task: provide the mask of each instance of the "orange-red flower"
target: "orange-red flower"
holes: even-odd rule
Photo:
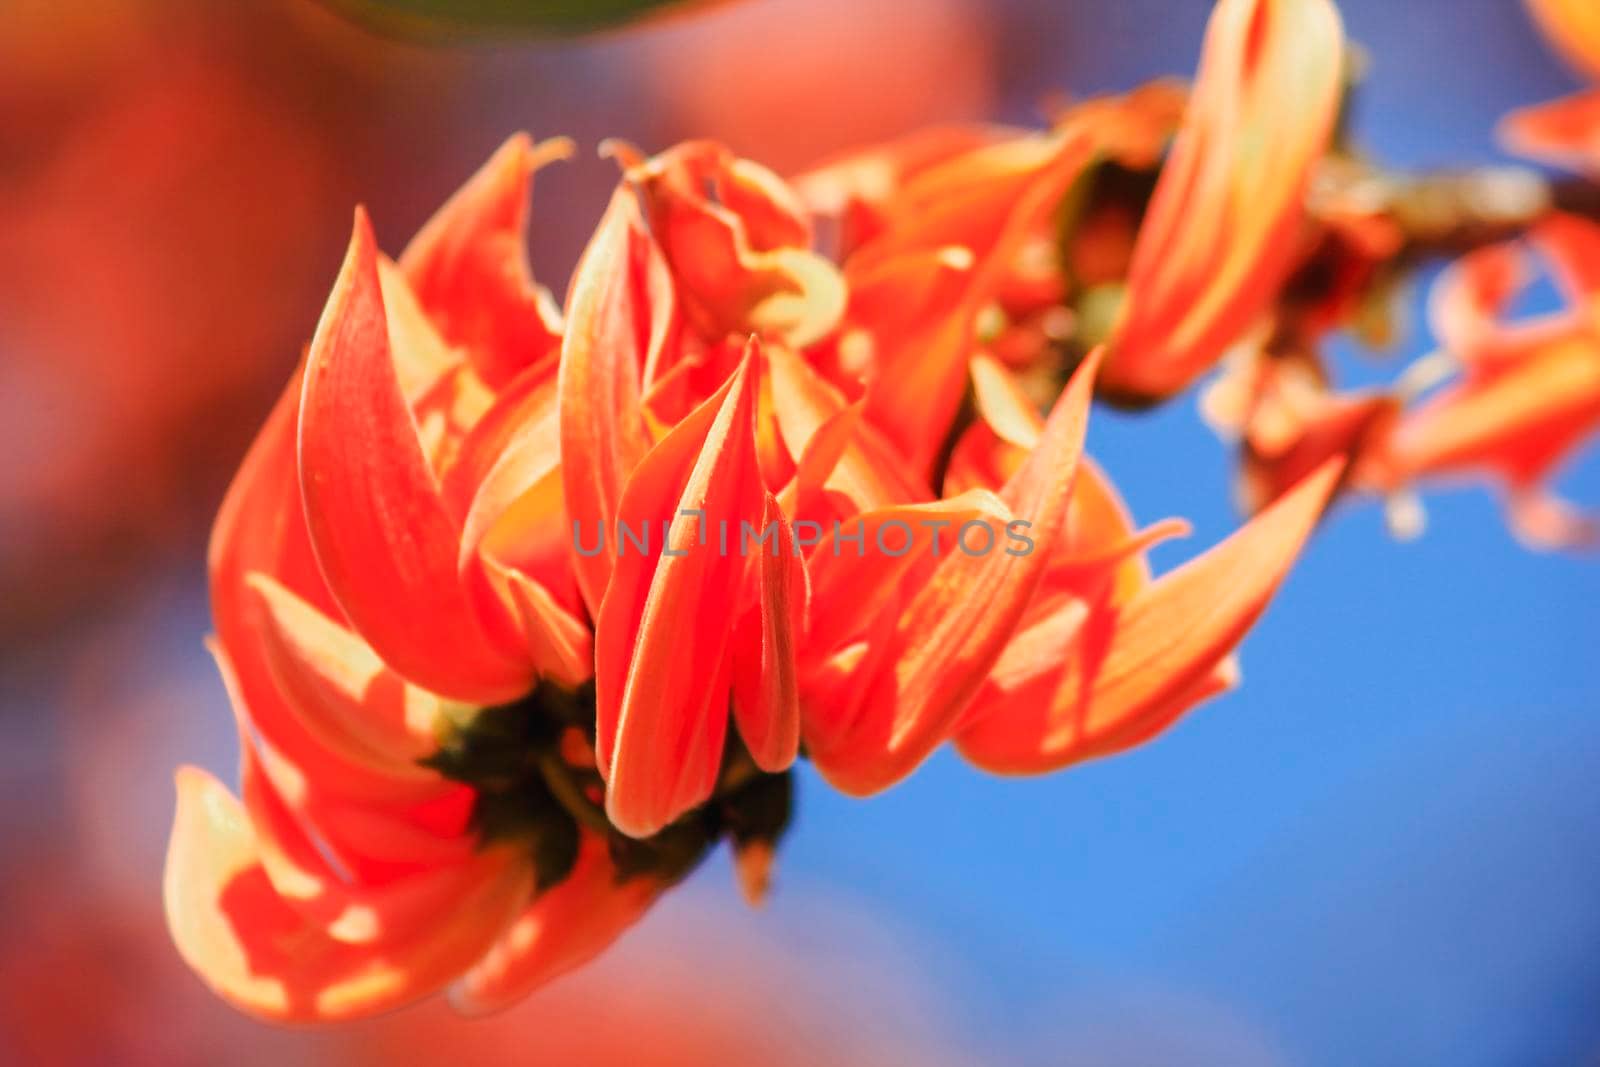
[[[1341,99],[1343,36],[1338,14],[1330,0],[1223,0],[1213,10],[1189,107],[1141,226],[1127,281],[1127,294],[1111,338],[1102,388],[1130,399],[1156,399],[1178,391],[1215,363],[1270,305],[1296,260],[1305,227],[1304,201],[1312,171],[1327,146]]]
[[[1591,89],[1554,100],[1519,109],[1504,117],[1498,131],[1502,140],[1513,150],[1529,156],[1591,174],[1600,173],[1600,89]],[[1525,0],[1530,11],[1548,38],[1573,66],[1593,82],[1600,83],[1600,9],[1585,0]]]
[[[1589,174],[1600,173],[1600,89],[1593,89],[1517,110],[1502,119],[1497,131],[1503,143],[1512,150],[1526,156]]]
[[[1431,314],[1443,348],[1460,363],[1460,375],[1404,416],[1388,448],[1393,479],[1401,481],[1487,473],[1504,481],[1511,522],[1517,535],[1535,547],[1569,547],[1596,542],[1600,527],[1548,493],[1543,485],[1553,471],[1600,428],[1600,225],[1560,214],[1538,225],[1531,237],[1546,260],[1566,298],[1566,308],[1534,321],[1506,322],[1501,317],[1529,279],[1527,253],[1518,245],[1495,246],[1472,254],[1452,267],[1435,290]]]
[[[836,162],[803,177],[798,184],[815,208],[838,219],[850,298],[843,327],[820,363],[841,388],[864,395],[864,416],[911,460],[912,469],[925,475],[957,413],[966,384],[966,368],[982,312],[999,298],[1022,249],[1056,208],[1068,188],[1091,162],[1097,144],[1082,122],[1048,134],[985,128],[940,129]]]
[[[1187,524],[1175,519],[1137,530],[1108,478],[1085,461],[1070,495],[1065,533],[1055,546],[1015,631],[960,718],[956,741],[962,753],[979,767],[999,773],[1041,773],[1129,748],[1160,732],[1193,706],[1238,684],[1234,648],[1265,607],[1325,505],[1341,473],[1343,461],[1336,456],[1321,463],[1286,494],[1231,537],[1172,572],[1153,580],[1144,554],[1154,543],[1187,533]],[[1000,365],[981,359],[973,367],[981,419],[964,435],[952,464],[953,486],[991,485],[1040,446],[1041,425],[1026,398]]]
[[[1255,349],[1241,349],[1202,393],[1202,410],[1206,420],[1223,440],[1237,441],[1239,447],[1237,499],[1245,513],[1252,515],[1287,493],[1306,476],[1334,456],[1348,461],[1340,487],[1371,489],[1387,484],[1391,477],[1385,465],[1388,443],[1402,409],[1402,400],[1392,389],[1333,390],[1316,358],[1302,353],[1269,353]]]
[[[1525,0],[1526,5],[1547,37],[1575,67],[1600,81],[1600,9],[1585,0]]]
[[[537,675],[574,682],[588,675],[589,641],[561,540],[540,542],[508,501],[507,480],[536,495],[555,461],[526,463],[528,437],[553,436],[555,363],[532,345],[498,345],[538,311],[531,288],[500,292],[468,278],[525,279],[516,230],[527,177],[542,154],[517,138],[429,225],[398,266],[379,256],[363,215],[302,371],[279,402],[229,492],[212,539],[211,570],[217,657],[235,705],[243,751],[240,799],[199,769],[183,769],[166,881],[168,921],[181,953],[223,996],[251,1013],[282,1020],[327,1020],[372,1013],[428,994],[457,979],[464,1004],[491,1006],[535,979],[582,962],[638,916],[659,888],[652,879],[614,883],[603,839],[566,834],[572,875],[534,898],[541,871],[524,844],[481,840],[473,790],[421,765],[465,707],[525,695]],[[440,325],[453,326],[464,348],[447,346]],[[508,383],[495,392],[477,368]],[[428,295],[431,316],[407,277]],[[578,897],[585,920],[569,920]]]
[[[758,891],[788,812],[788,769],[803,750],[830,783],[857,795],[888,787],[950,739],[984,767],[1035,772],[1132,745],[1233,680],[1231,653],[1282,578],[1339,474],[1324,463],[1226,544],[1153,582],[1141,554],[1172,525],[1134,531],[1104,475],[1079,460],[1100,355],[1091,353],[1043,416],[979,346],[978,313],[995,298],[1018,246],[1091,154],[1089,133],[1070,129],[983,144],[900,185],[840,268],[812,249],[813,218],[787,182],[713,143],[689,143],[649,159],[618,146],[624,176],[573,276],[563,315],[529,274],[522,245],[532,171],[567,148],[514,138],[420,233],[396,264],[382,256],[363,213],[303,365],[240,470],[216,524],[211,563],[217,657],[234,702],[244,754],[238,799],[202,770],[183,769],[166,881],[168,919],[182,955],[227,999],[265,1018],[315,1022],[375,1012],[449,986],[464,1009],[493,1009],[598,952],[726,835],[741,853],[740,874]],[[949,439],[969,379],[982,417],[957,443]]]

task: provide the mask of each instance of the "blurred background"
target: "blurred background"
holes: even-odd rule
[[[710,862],[599,964],[491,1023],[458,1022],[439,1004],[326,1034],[269,1029],[233,1014],[184,969],[165,936],[158,888],[177,762],[194,761],[232,777],[234,732],[208,655],[203,543],[223,488],[314,325],[360,200],[391,253],[511,130],[576,137],[579,159],[540,173],[532,223],[535,272],[559,289],[616,176],[592,149],[606,135],[656,149],[687,136],[714,136],[784,172],[836,151],[940,120],[1040,121],[1049,97],[1127,88],[1155,75],[1191,73],[1209,5],[1201,0],[902,0],[742,0],[597,38],[385,39],[306,0],[0,0],[0,930],[0,1062],[38,1064],[395,1063],[679,1064],[1518,1065],[1600,1064],[1600,563],[1519,550],[1484,492],[1431,495],[1429,532],[1418,544],[1393,544],[1376,509],[1346,509],[1323,529],[1243,653],[1245,686],[1135,753],[1044,780],[997,781],[944,754],[882,798],[849,802],[807,775],[771,902],[757,915],[739,904],[725,856]],[[1504,111],[1576,88],[1512,0],[1343,0],[1346,24],[1372,60],[1356,119],[1363,142],[1389,165],[1420,168],[1495,160],[1491,126]],[[1150,416],[1096,415],[1090,443],[1144,521],[1177,514],[1195,521],[1195,539],[1158,550],[1157,566],[1171,566],[1234,529],[1228,454],[1199,423],[1191,395]],[[1600,456],[1589,455],[1559,486],[1576,500],[1600,503]]]

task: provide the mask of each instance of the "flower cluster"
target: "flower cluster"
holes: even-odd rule
[[[1600,546],[1600,525],[1548,491],[1548,482],[1563,462],[1600,431],[1600,207],[1589,181],[1547,183],[1531,172],[1493,172],[1441,180],[1398,179],[1380,173],[1346,144],[1321,161],[1305,214],[1308,233],[1295,272],[1251,334],[1242,339],[1203,398],[1205,414],[1221,435],[1240,442],[1239,497],[1249,511],[1273,501],[1318,463],[1335,454],[1349,460],[1341,489],[1386,499],[1391,528],[1400,536],[1416,536],[1424,521],[1415,487],[1441,481],[1488,479],[1502,487],[1510,528],[1521,542],[1541,550]],[[1392,338],[1386,306],[1409,270],[1428,258],[1451,259],[1430,293],[1429,324],[1440,348],[1407,368],[1387,388],[1340,390],[1320,349],[1323,336],[1344,326],[1380,346]],[[1508,114],[1499,131],[1508,148],[1600,177],[1600,92],[1594,90]],[[1600,70],[1600,11],[1585,0],[1527,0],[1530,11],[1564,54],[1592,77]],[[1557,284],[1563,308],[1534,320],[1508,321],[1516,301],[1533,280],[1535,264]]]
[[[182,955],[224,998],[265,1019],[324,1022],[378,1012],[446,989],[464,1011],[494,1010],[601,951],[725,838],[747,894],[759,900],[792,805],[791,767],[804,758],[837,790],[863,796],[896,784],[945,743],[993,773],[1039,774],[1136,746],[1239,679],[1235,653],[1340,486],[1392,493],[1418,477],[1487,462],[1525,489],[1595,423],[1597,326],[1577,312],[1546,328],[1500,326],[1519,258],[1497,248],[1464,259],[1438,302],[1441,333],[1465,360],[1459,383],[1412,409],[1391,393],[1349,398],[1330,391],[1306,340],[1348,320],[1407,236],[1389,217],[1354,207],[1327,178],[1344,77],[1342,26],[1330,0],[1220,0],[1212,16],[1193,92],[1167,83],[1062,107],[1049,129],[940,128],[828,162],[789,181],[713,142],[689,142],[652,156],[609,143],[622,176],[558,304],[532,276],[524,249],[533,174],[572,146],[513,137],[391,261],[362,212],[304,361],[246,459],[217,518],[210,560],[216,657],[233,701],[243,755],[238,796],[202,770],[183,768],[166,877],[167,918]],[[1175,519],[1140,528],[1082,444],[1092,398],[1146,405],[1178,393],[1232,352],[1229,371],[1208,394],[1207,411],[1245,439],[1254,517],[1222,543],[1158,578],[1146,552],[1187,527]],[[1600,235],[1555,217],[1538,229],[1592,305]],[[1528,494],[1518,524],[1544,541],[1567,540],[1576,520]],[[758,531],[758,550],[730,550],[706,530]]]

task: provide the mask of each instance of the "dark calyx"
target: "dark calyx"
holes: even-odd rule
[[[769,774],[758,770],[731,728],[717,791],[712,799],[647,839],[632,838],[615,829],[605,817],[602,780],[593,766],[578,766],[563,756],[563,741],[576,742],[575,730],[593,749],[595,725],[593,683],[572,691],[542,682],[529,696],[512,703],[479,709],[441,727],[440,749],[421,763],[449,778],[471,786],[476,792],[471,824],[482,841],[522,841],[532,852],[540,891],[565,881],[577,859],[582,830],[603,834],[620,882],[647,876],[668,885],[688,875],[726,834],[737,849],[756,843],[775,844],[790,822],[794,794],[791,773]]]

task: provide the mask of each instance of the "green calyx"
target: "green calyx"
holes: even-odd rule
[[[594,741],[594,691],[591,683],[571,691],[542,681],[527,697],[508,704],[457,711],[439,724],[439,749],[421,764],[476,791],[471,824],[482,842],[516,842],[531,850],[539,891],[558,885],[572,873],[583,831],[604,835],[619,882],[646,877],[671,885],[689,874],[725,835],[739,848],[758,842],[775,843],[787,827],[793,809],[792,775],[761,773],[731,730],[717,791],[711,799],[649,838],[632,838],[615,829],[605,817],[603,780],[592,766],[577,766],[563,755],[563,738],[577,730],[592,749]]]

